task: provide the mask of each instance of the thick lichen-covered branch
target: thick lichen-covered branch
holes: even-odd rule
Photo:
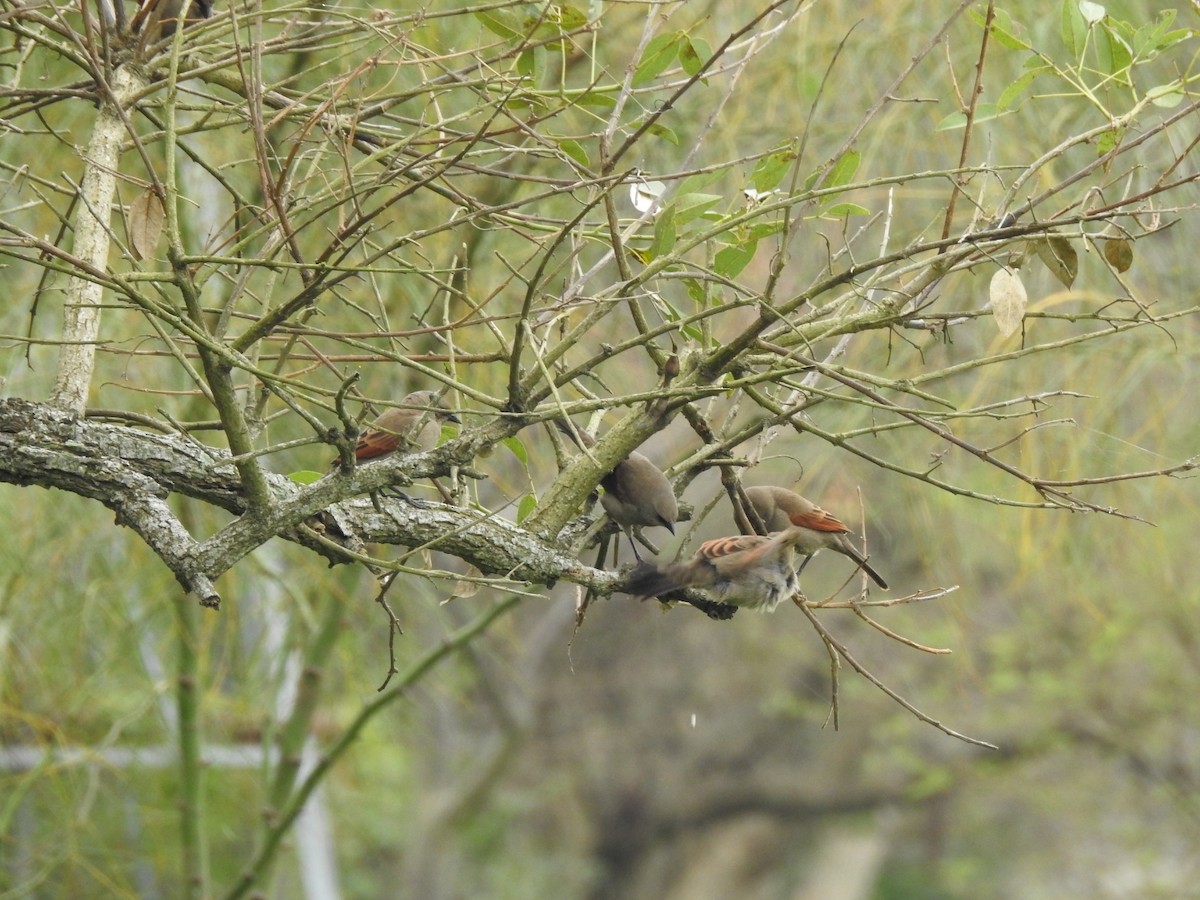
[[[461,455],[468,455],[479,435],[451,442],[432,452],[388,459],[302,487],[278,475],[267,475],[271,496],[267,510],[244,517],[247,506],[236,472],[225,453],[181,436],[166,436],[78,417],[49,406],[11,399],[0,401],[0,481],[59,489],[102,502],[117,513],[117,523],[131,527],[162,558],[184,587],[212,606],[220,600],[212,582],[255,548],[278,536],[296,542],[336,563],[353,558],[337,549],[353,550],[368,542],[430,547],[470,563],[484,573],[520,583],[547,585],[562,579],[582,584],[603,594],[613,591],[620,575],[595,569],[564,553],[555,543],[484,511],[440,505],[416,506],[400,501],[385,501],[381,511],[361,495],[444,473]],[[164,501],[173,492],[240,514],[236,520],[203,541],[188,533]]]

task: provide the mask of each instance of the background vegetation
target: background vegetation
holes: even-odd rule
[[[1200,760],[1195,756],[1200,599],[1189,566],[1200,495],[1188,475],[1196,449],[1197,308],[1189,270],[1196,245],[1196,8],[1148,11],[1142,3],[707,3],[235,4],[163,41],[91,6],[3,0],[0,246],[9,301],[1,311],[0,522],[0,896],[816,897],[1181,896],[1200,876]],[[668,470],[692,516],[675,537],[649,531],[666,558],[733,527],[721,474],[793,486],[860,528],[894,590],[862,597],[845,559],[819,557],[803,573],[808,606],[714,620],[685,605],[639,604],[618,592],[587,538],[597,477],[636,445]],[[438,451],[319,478],[355,423],[415,388],[442,386],[465,423]],[[540,422],[563,411],[604,436],[592,459],[567,453]],[[420,509],[368,492],[411,477],[413,495],[440,500],[421,478],[436,473],[452,499]],[[110,230],[81,236],[105,176],[114,180]],[[88,337],[67,311],[98,302],[99,332]],[[100,165],[106,120],[120,155]],[[847,653],[894,696],[856,674]]]

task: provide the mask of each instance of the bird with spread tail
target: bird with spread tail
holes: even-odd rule
[[[769,535],[742,535],[719,538],[702,543],[690,561],[664,565],[643,562],[627,576],[622,590],[637,597],[648,598],[686,587],[705,589],[715,600],[736,606],[753,608],[768,612],[799,591],[794,548],[806,538],[803,527],[791,526],[785,530]]]
[[[718,538],[703,543],[689,561],[664,565],[643,562],[626,577],[622,590],[635,596],[646,598],[689,587],[703,589],[718,601],[736,606],[770,611],[800,591],[799,574],[807,560],[819,550],[828,548],[853,558],[880,587],[887,588],[886,583],[845,536],[849,529],[832,515],[794,492],[778,487],[755,487],[746,489],[747,498],[763,523],[772,533],[765,535],[741,535]],[[797,554],[805,556],[804,562],[797,566]]]
[[[600,501],[607,514],[625,532],[638,562],[642,561],[633,532],[634,527],[657,526],[666,527],[673,535],[678,517],[678,504],[670,482],[662,471],[647,457],[637,451],[633,451],[600,480],[603,491]],[[554,426],[583,450],[593,446],[597,442],[589,433],[576,429],[564,419],[554,419]]]
[[[744,489],[747,499],[769,532],[783,531],[791,527],[799,527],[800,533],[794,545],[795,550],[806,557],[800,568],[821,549],[830,549],[852,559],[880,588],[887,589],[888,584],[869,563],[866,558],[846,537],[850,530],[833,515],[793,491],[778,486],[757,486]]]
[[[354,453],[357,461],[364,462],[396,452],[415,453],[434,449],[440,440],[442,422],[462,423],[457,415],[441,404],[438,391],[415,391],[407,395],[399,406],[385,410],[358,438]]]

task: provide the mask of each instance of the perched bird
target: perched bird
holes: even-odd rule
[[[212,12],[212,0],[155,0],[141,0],[137,11],[130,22],[130,31],[135,33],[157,22],[159,31],[158,38],[164,39],[174,35],[181,7],[186,4],[184,18],[185,25],[210,17]]]
[[[644,455],[633,451],[600,480],[604,491],[599,500],[608,515],[625,533],[639,562],[641,557],[634,539],[633,528],[643,526],[663,526],[673,534],[678,515],[678,504],[671,484],[662,471]],[[563,419],[554,419],[555,426],[582,449],[595,445],[595,439],[585,432],[576,430]]]
[[[783,531],[792,527],[799,528],[800,534],[794,545],[798,552],[810,558],[822,549],[827,548],[851,558],[863,569],[880,588],[886,589],[888,585],[846,536],[849,529],[834,516],[793,491],[775,486],[756,486],[744,489],[746,496],[754,510],[770,532]]]
[[[806,539],[806,528],[791,526],[769,536],[745,535],[718,538],[701,544],[693,558],[686,562],[663,565],[643,563],[634,569],[626,579],[623,590],[635,596],[647,598],[685,587],[703,588],[720,602],[759,609],[767,613],[799,591],[794,548]]]
[[[441,422],[461,423],[459,417],[440,403],[437,391],[417,391],[407,395],[399,406],[386,410],[359,436],[355,449],[355,457],[360,463],[395,452],[423,452],[435,448],[441,435]]]

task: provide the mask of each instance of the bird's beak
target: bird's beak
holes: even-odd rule
[[[461,419],[457,415],[452,412],[447,412],[443,414],[443,419],[446,421],[458,424],[462,424]]]

